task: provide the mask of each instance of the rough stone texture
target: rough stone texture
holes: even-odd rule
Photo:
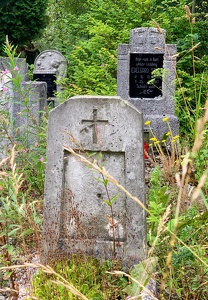
[[[16,102],[18,102],[20,97],[18,92],[14,87],[12,81],[13,80],[8,80],[5,86],[9,89],[8,90],[7,93],[5,93],[7,105],[9,107],[9,111],[12,118],[15,118],[19,111],[19,104]],[[28,68],[26,62],[26,60],[21,58],[16,58],[15,61],[16,61],[16,65],[18,68],[18,70],[16,71],[21,77],[23,82],[28,80]],[[0,71],[3,71],[7,69],[10,71],[11,71],[11,64],[9,60],[9,58],[0,58]],[[6,75],[5,75],[6,77],[8,76]],[[13,100],[16,99],[16,101]]]
[[[100,165],[103,163],[108,172],[131,193],[145,203],[145,190],[143,148],[143,121],[142,114],[130,104],[119,97],[106,97],[80,96],[71,98],[50,112],[49,121],[46,175],[45,188],[42,261],[46,262],[50,257],[62,253],[69,254],[79,251],[105,259],[111,258],[113,243],[111,222],[110,218],[111,214],[110,207],[103,201],[107,199],[105,187],[101,182],[102,178],[100,174],[90,169],[62,147],[69,146],[81,153],[80,147],[90,154],[94,154]],[[119,194],[118,198],[113,205],[114,220],[117,224],[115,231],[117,257],[123,258],[126,265],[133,265],[144,257],[144,250],[146,238],[145,212],[140,206],[130,199],[110,182],[107,186],[111,197]],[[98,157],[99,152],[103,153],[102,157]]]
[[[16,125],[19,129],[19,131],[24,132],[27,137],[27,141],[29,145],[30,144],[36,141],[35,132],[35,128],[40,125],[41,121],[41,111],[42,113],[47,104],[46,102],[47,96],[47,86],[45,82],[24,82],[21,84],[22,92],[24,95],[25,99],[29,99],[28,105],[30,112],[30,114],[23,112],[27,108],[19,102],[18,112],[19,112],[16,117]]]
[[[19,111],[19,105],[20,97],[12,82],[12,76],[11,72],[12,70],[11,63],[8,57],[0,57],[0,73],[6,70],[6,69],[10,71],[10,73],[8,73],[2,76],[2,73],[0,76],[0,110],[3,115],[1,117],[5,117],[3,111],[8,112],[12,120],[16,119],[18,115]],[[14,73],[16,72],[22,76],[22,80],[28,80],[28,76],[27,74],[28,70],[26,62],[26,60],[22,58],[15,58],[16,65],[19,69],[17,71],[13,71]],[[0,159],[4,158],[7,147],[9,147],[10,143],[6,136],[4,135],[0,136]],[[8,133],[9,135],[13,135],[13,128],[10,126],[8,129]],[[3,87],[7,87],[7,91],[3,91]]]
[[[55,78],[55,80],[59,80],[64,78],[66,77],[67,69],[67,62],[65,57],[59,52],[55,50],[48,50],[41,52],[36,58],[34,64],[34,78],[36,78],[40,81],[44,81],[44,78],[48,85],[52,83],[48,81],[51,81],[51,79],[46,79],[50,77],[49,76],[54,74]],[[50,97],[54,102],[54,106],[58,106],[58,102],[56,98],[50,95]],[[60,84],[55,84],[56,92],[59,92],[62,88]],[[39,74],[41,78],[38,78]],[[45,77],[42,77],[41,75],[42,75]]]
[[[178,118],[174,114],[174,104],[176,69],[176,45],[172,44],[172,45],[165,44],[165,38],[166,32],[162,29],[162,34],[155,28],[136,28],[130,31],[130,44],[120,44],[118,47],[118,59],[117,82],[117,94],[130,102],[144,114],[144,121],[149,120],[151,121],[151,125],[158,139],[161,139],[163,135],[167,132],[166,125],[162,121],[163,118],[168,116],[172,127],[173,135],[177,135],[179,130]],[[159,54],[163,54],[163,67],[165,74],[162,83],[162,95],[153,98],[143,97],[130,97],[130,55],[134,53],[143,54],[155,54],[155,58]],[[139,71],[136,79],[139,84]],[[148,71],[150,72],[150,66]]]
[[[5,153],[8,146],[9,148],[9,138],[12,134],[12,128],[10,125],[7,129],[7,134],[5,134],[5,120],[7,119],[6,115],[8,112],[12,119],[16,113],[17,107],[16,109],[16,105],[13,100],[15,92],[13,91],[12,76],[11,72],[7,73],[8,74],[3,74],[3,71],[8,70],[10,70],[10,66],[8,62],[8,59],[4,59],[0,58],[0,111],[0,117],[1,121],[0,126],[0,159],[6,158],[5,157]]]

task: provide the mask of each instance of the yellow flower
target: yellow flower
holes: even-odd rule
[[[160,142],[161,141],[157,141],[153,144],[159,144]]]
[[[157,138],[156,137],[152,137],[151,139],[150,137],[150,141],[157,141]]]
[[[174,143],[177,141],[174,139],[173,138],[171,142]]]
[[[180,136],[178,135],[177,135],[172,138],[176,140],[177,138],[178,140]]]
[[[149,144],[149,147],[152,147],[152,144]]]
[[[166,143],[166,140],[162,140],[162,143]]]
[[[168,132],[167,131],[166,136],[170,136],[170,134],[172,133]]]
[[[151,120],[150,122],[149,120],[145,122],[145,125],[150,125],[151,124]]]
[[[163,118],[163,122],[167,122],[169,119],[170,118],[167,117]]]

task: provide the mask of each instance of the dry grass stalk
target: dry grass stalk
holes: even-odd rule
[[[188,5],[185,5],[186,16],[188,20],[189,22],[191,18],[191,13],[189,8]]]
[[[169,275],[169,269],[171,268],[171,264],[173,251],[177,237],[177,230],[179,218],[180,207],[182,196],[184,191],[184,187],[187,185],[193,165],[193,159],[191,159],[191,153],[188,152],[184,158],[182,166],[182,172],[181,177],[178,173],[177,176],[177,182],[179,187],[179,191],[178,196],[176,209],[175,216],[174,231],[171,238],[170,243],[171,248],[167,256],[165,271],[163,275],[163,278],[161,284],[160,291],[164,290],[165,284],[166,281]],[[208,101],[207,99],[205,106],[206,111],[205,112],[204,117],[201,118],[198,123],[198,126],[197,131],[198,129],[197,135],[195,139],[194,145],[192,149],[192,154],[194,154],[195,155],[202,145],[202,140],[203,136],[202,134],[204,127],[208,120]],[[193,194],[195,198],[196,197],[198,196],[201,189],[207,177],[208,172],[208,168],[203,175],[200,181],[195,193]],[[188,246],[183,243],[182,243],[188,249],[196,256],[197,256]],[[208,265],[207,264],[204,260],[203,263],[206,267]],[[201,260],[199,257],[197,258]]]
[[[197,199],[200,195],[201,190],[206,182],[208,175],[208,166],[207,168],[200,179],[200,180],[197,186],[194,191],[193,195],[192,196],[192,201],[197,200]]]
[[[88,300],[88,299],[63,277],[59,274],[57,273],[48,265],[45,266],[39,263],[38,264],[30,263],[26,263],[22,265],[17,265],[5,267],[1,267],[0,270],[0,271],[21,269],[24,268],[30,267],[31,268],[36,268],[41,269],[44,273],[53,275],[59,278],[61,280],[51,280],[51,282],[55,283],[55,284],[64,286],[68,289],[77,297],[84,300]],[[10,289],[5,290],[4,288],[4,291],[8,291],[11,292],[14,290]],[[17,292],[15,289],[14,292]]]
[[[163,35],[163,32],[161,28],[158,23],[154,20],[153,21],[153,22],[159,33]]]
[[[147,293],[153,300],[157,300],[159,299],[155,297],[149,289],[148,289],[142,284],[137,280],[128,274],[122,271],[115,271],[111,272],[108,272],[106,273],[120,275],[124,275],[130,279],[132,281],[138,284],[138,286],[142,287],[143,291]],[[143,296],[141,295],[136,295],[138,296],[128,298],[129,300],[138,299]]]
[[[168,218],[170,214],[171,210],[171,203],[166,209],[162,217],[159,222],[157,233],[157,235],[148,253],[148,257],[151,257],[152,256],[157,242],[162,233],[166,230],[165,225],[168,222],[169,218]]]

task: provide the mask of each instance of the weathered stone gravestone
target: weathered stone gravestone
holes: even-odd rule
[[[12,120],[16,120],[17,124],[19,121],[19,114],[18,116],[20,105],[20,97],[12,82],[12,76],[17,74],[17,71],[22,77],[23,81],[28,79],[27,73],[28,69],[26,64],[25,59],[19,58],[15,58],[16,66],[18,70],[13,70],[9,58],[4,57],[0,57],[0,121],[1,119],[0,128],[0,158],[3,159],[7,150],[10,146],[10,139],[13,135],[13,126],[7,126],[8,114],[12,124]]]
[[[145,203],[145,193],[143,147],[143,118],[141,113],[130,104],[119,97],[80,96],[72,98],[60,105],[50,112],[49,121],[45,190],[43,236],[43,248],[42,261],[46,262],[49,258],[61,253],[67,255],[73,253],[82,252],[88,255],[93,255],[103,259],[107,259],[113,256],[123,259],[126,265],[132,265],[144,257],[144,249],[146,240],[145,211],[116,186],[109,182],[106,187],[102,182],[103,178],[100,173],[95,171],[67,151],[67,147],[73,148],[75,152],[88,157],[92,161],[96,160],[98,165],[103,167],[124,187],[131,193]],[[104,201],[108,199],[108,192],[110,198],[118,196],[111,209]]]
[[[67,67],[67,62],[65,57],[59,52],[55,50],[48,50],[41,52],[36,58],[34,64],[34,79],[39,81],[46,82],[47,84],[47,96],[48,102],[54,106],[57,106],[58,104],[57,100],[55,96],[55,92],[59,92],[62,88],[61,85],[60,85],[55,82],[66,77]]]
[[[7,149],[11,147],[13,138],[15,138],[16,130],[18,127],[18,133],[24,133],[24,140],[28,142],[28,144],[33,142],[35,138],[33,132],[34,126],[40,124],[41,112],[46,104],[46,83],[40,82],[34,82],[28,81],[28,68],[25,59],[17,58],[15,59],[16,65],[13,70],[9,58],[0,58],[0,113],[1,121],[0,152],[0,157],[3,158],[7,151]],[[17,87],[13,81],[17,76],[21,78],[21,84]],[[30,108],[30,114],[26,113],[27,108]],[[34,123],[30,122],[33,118]],[[15,128],[13,125],[15,122]]]
[[[165,44],[165,38],[166,34],[165,30],[162,30],[162,34],[155,28],[136,28],[130,31],[130,44],[120,44],[118,47],[118,60],[117,83],[117,94],[130,102],[144,114],[144,121],[151,121],[151,126],[157,138],[161,139],[165,133],[169,130],[166,123],[162,122],[164,117],[169,117],[169,121],[174,135],[178,135],[179,127],[178,119],[174,114],[174,104],[176,69],[176,45],[172,44]],[[156,77],[152,83],[148,83],[152,78],[152,72],[157,68],[165,70],[164,71],[163,81],[160,77]],[[145,133],[149,136],[149,128],[144,128]]]
[[[10,113],[14,119],[17,115],[19,111],[19,106],[20,96],[19,96],[17,91],[14,87],[12,81],[12,72],[20,74],[22,78],[22,81],[27,81],[28,79],[28,68],[25,59],[19,58],[15,59],[16,63],[16,67],[19,69],[16,71],[12,70],[11,62],[10,62],[9,58],[4,57],[0,57],[0,74],[1,72],[0,81],[0,85],[2,97],[4,98],[2,105],[4,102],[5,106],[7,106]],[[2,90],[6,87],[7,91]],[[1,105],[1,109],[3,109],[2,107]]]

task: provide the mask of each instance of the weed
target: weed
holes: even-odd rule
[[[110,261],[105,261],[101,263],[98,259],[81,255],[72,255],[71,259],[53,262],[51,264],[53,271],[47,273],[47,267],[39,271],[35,276],[33,282],[33,295],[32,300],[34,296],[43,299],[76,299],[76,297],[83,299],[119,299],[125,299],[126,292],[125,294],[124,288],[128,285],[128,281],[125,276],[112,274],[110,273],[114,268],[118,269],[122,267],[117,263]]]

